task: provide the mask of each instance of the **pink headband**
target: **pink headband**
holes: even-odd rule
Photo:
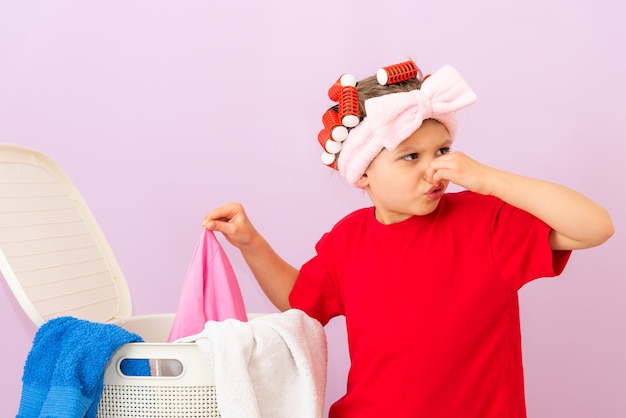
[[[477,97],[466,82],[453,67],[447,65],[425,79],[420,89],[412,90],[408,92],[393,93],[369,99],[364,102],[367,116],[355,127],[351,129],[341,148],[338,161],[339,170],[349,183],[356,185],[357,181],[365,172],[371,162],[383,148],[393,150],[420,127],[425,119],[435,119],[444,124],[453,140],[456,134],[457,125],[455,112],[475,102]]]

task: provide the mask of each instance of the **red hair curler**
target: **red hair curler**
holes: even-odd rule
[[[334,102],[338,102],[340,98],[342,89],[343,87],[348,86],[356,87],[356,78],[351,74],[343,74],[330,88],[328,92],[329,98]]]
[[[415,63],[411,60],[408,61],[385,67],[378,69],[376,77],[380,85],[386,85],[393,84],[417,77],[419,69]]]
[[[340,142],[346,140],[348,133],[347,127],[343,126],[340,118],[338,112],[332,109],[328,109],[322,117],[322,121],[326,130],[328,130],[333,140]]]
[[[356,126],[359,122],[359,107],[358,94],[356,88],[352,86],[346,86],[342,88],[339,104],[339,114],[342,123],[345,127],[352,128]]]
[[[327,129],[322,129],[318,134],[318,141],[327,153],[334,154],[338,153],[341,149],[341,143],[333,140],[330,133]]]
[[[324,151],[322,154],[321,159],[323,164],[332,168],[335,169],[334,164],[336,157],[336,155]]]

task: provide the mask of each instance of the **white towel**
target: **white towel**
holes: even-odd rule
[[[247,322],[230,319],[221,322],[208,321],[201,333],[177,340],[177,342],[196,342],[208,360],[209,370],[215,377],[217,401],[221,416],[225,418],[319,418],[323,415],[327,373],[327,349],[325,332],[320,323],[299,310],[292,309],[282,313],[262,315]]]

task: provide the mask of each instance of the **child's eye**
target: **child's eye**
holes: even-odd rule
[[[437,152],[437,156],[440,156],[446,154],[450,152],[450,148],[448,147],[443,147],[445,148],[440,148]]]
[[[409,161],[413,160],[416,160],[419,156],[419,154],[417,153],[413,153],[406,155],[401,159]]]

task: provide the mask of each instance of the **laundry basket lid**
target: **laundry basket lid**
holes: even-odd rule
[[[121,270],[105,237],[82,196],[67,175],[48,157],[38,152],[18,145],[0,143],[0,271],[23,309],[33,322],[38,326],[55,317],[68,315],[97,322],[120,322],[131,315],[132,310],[130,294]]]

